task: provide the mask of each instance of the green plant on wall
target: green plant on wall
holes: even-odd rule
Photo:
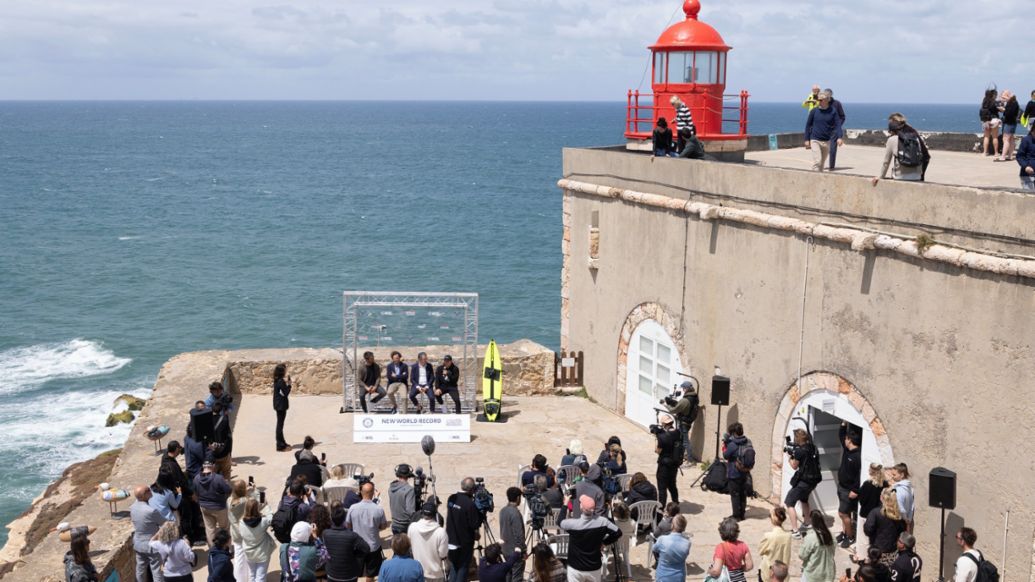
[[[935,239],[928,233],[921,233],[914,238],[919,252],[922,255],[932,246],[936,243]]]

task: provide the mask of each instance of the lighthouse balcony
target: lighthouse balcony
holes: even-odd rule
[[[723,94],[720,98],[709,98],[705,104],[687,103],[693,117],[697,130],[699,139],[706,143],[712,141],[739,141],[746,140],[748,133],[749,93],[742,90],[739,94]],[[625,136],[630,143],[649,141],[652,135],[653,128],[658,118],[668,115],[671,122],[674,117],[672,107],[666,102],[664,97],[653,94],[630,90],[627,96],[627,107]],[[651,144],[647,143],[643,149],[649,150]]]

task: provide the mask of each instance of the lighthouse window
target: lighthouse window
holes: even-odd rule
[[[693,83],[694,73],[693,52],[671,52],[669,58],[669,68],[668,83]]]
[[[697,77],[695,82],[702,84],[713,84],[718,83],[719,65],[718,52],[697,52],[696,57]]]
[[[654,84],[663,84],[666,78],[665,71],[665,59],[666,53],[662,52],[656,52],[654,55]]]

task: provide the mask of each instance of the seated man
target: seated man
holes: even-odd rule
[[[521,476],[521,483],[523,487],[533,484],[537,475],[542,475],[546,477],[548,487],[552,487],[555,481],[552,473],[549,469],[545,456],[541,454],[537,454],[532,458],[531,469],[524,472]]]
[[[371,402],[377,404],[386,394],[385,389],[380,386],[381,368],[375,361],[373,352],[368,351],[363,354],[364,362],[357,368],[357,383],[360,394],[361,407],[364,412],[368,412],[367,398],[372,396]]]
[[[407,397],[409,389],[408,383],[409,377],[409,366],[403,362],[401,353],[394,350],[391,354],[391,362],[388,364],[386,373],[388,386],[388,397],[393,409],[392,412],[397,413],[399,406],[399,399],[396,398],[400,391],[402,392],[401,404],[403,414],[408,413],[408,404]]]
[[[418,361],[410,369],[408,377],[410,382],[409,399],[417,408],[417,414],[423,413],[423,407],[417,398],[418,394],[422,394],[427,397],[429,403],[430,411],[435,413],[435,401],[432,393],[434,382],[434,369],[427,359],[426,352],[420,352],[417,357]]]
[[[458,368],[454,365],[450,354],[443,357],[443,364],[437,368],[435,378],[436,383],[435,394],[437,402],[444,405],[443,397],[446,393],[452,398],[455,404],[455,413],[461,414],[461,404],[458,385],[460,373]]]
[[[290,481],[300,476],[305,476],[307,484],[313,487],[321,487],[324,481],[324,474],[326,470],[323,464],[318,460],[312,450],[315,443],[311,436],[306,436],[303,446],[304,448],[296,454],[297,463],[291,469],[289,480]]]

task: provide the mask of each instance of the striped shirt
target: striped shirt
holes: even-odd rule
[[[696,129],[692,119],[692,115],[688,107],[684,104],[677,105],[676,114],[676,120],[677,130],[680,132],[685,129],[689,130],[691,135],[696,135]]]

